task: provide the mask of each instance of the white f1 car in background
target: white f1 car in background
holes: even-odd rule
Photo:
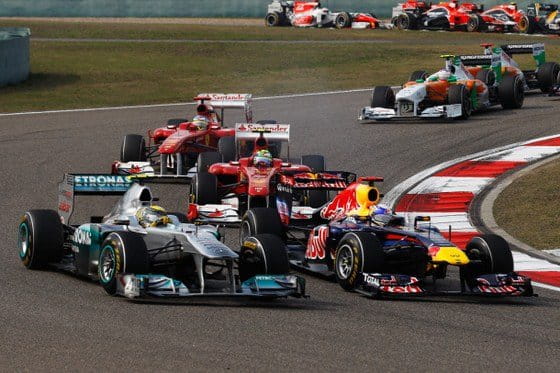
[[[372,13],[331,12],[328,8],[322,7],[320,1],[289,1],[273,0],[268,6],[267,13],[265,20],[266,25],[271,27],[278,26],[291,25],[297,27],[326,27],[347,28],[387,28],[392,26],[390,25],[382,24],[378,18]]]

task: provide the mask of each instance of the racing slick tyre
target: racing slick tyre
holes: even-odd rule
[[[235,137],[231,136],[229,137],[223,137],[219,139],[218,144],[218,151],[221,156],[221,161],[227,163],[231,161],[236,161],[236,150]]]
[[[528,35],[530,28],[530,22],[527,16],[522,16],[517,23],[517,28],[519,33],[527,33]]]
[[[469,18],[466,25],[466,31],[469,32],[477,32],[481,24],[480,19],[477,15],[472,14]]]
[[[128,134],[124,137],[121,149],[121,153],[120,160],[121,162],[142,161],[146,161],[146,150],[145,141],[143,136],[135,134]]]
[[[29,210],[22,218],[18,230],[18,242],[19,256],[23,264],[29,269],[40,269],[45,267],[49,263],[58,262],[62,259],[64,236],[63,227],[58,213],[53,210]]]
[[[280,237],[270,234],[259,234],[259,235],[248,237],[243,240],[239,254],[239,272],[240,280],[244,281],[257,275],[280,275],[287,274],[290,269],[286,246]]]
[[[372,93],[371,107],[380,107],[384,108],[393,109],[395,105],[395,95],[393,90],[388,86],[375,86]]]
[[[344,235],[340,241],[336,250],[335,262],[334,266],[337,280],[341,287],[346,290],[351,292],[359,283],[361,273],[383,273],[385,264],[384,254],[381,243],[377,237],[371,233],[361,232],[351,232]]]
[[[469,241],[466,247],[465,253],[470,260],[481,261],[478,263],[470,263],[468,270],[469,275],[474,276],[482,274],[489,274],[493,273],[506,274],[513,272],[514,267],[512,254],[508,243],[500,236],[492,234],[488,234],[475,237]]]
[[[197,164],[197,173],[208,172],[209,167],[216,163],[222,163],[222,157],[221,153],[217,152],[203,152],[198,155]]]
[[[218,194],[217,189],[217,177],[214,175],[207,172],[199,172],[194,178],[193,183],[193,187],[194,203],[199,205],[214,204],[218,204],[219,202]]]
[[[524,100],[524,86],[522,78],[520,76],[506,75],[503,79],[498,88],[498,95],[499,101],[501,105],[504,109],[514,109],[521,108],[523,104]]]
[[[265,20],[265,25],[269,27],[273,27],[280,26],[283,24],[282,15],[278,12],[271,12],[266,15]]]
[[[414,71],[410,76],[410,81],[414,81],[421,80],[425,81],[428,77],[428,73],[426,71],[422,70],[416,70],[418,71]]]
[[[489,87],[493,86],[495,83],[496,78],[495,74],[493,70],[485,69],[481,69],[481,70],[477,72],[475,79],[479,80],[486,84]]]
[[[115,295],[117,291],[117,275],[126,273],[137,274],[148,274],[150,269],[148,251],[145,243],[141,235],[130,232],[113,232],[108,235],[102,244],[98,263],[98,272],[99,280],[105,291],[110,295]]]
[[[257,207],[248,210],[243,216],[240,228],[240,243],[242,244],[247,237],[263,234],[271,234],[283,239],[285,236],[284,228],[277,210],[275,208],[261,207]]]
[[[349,13],[347,12],[340,12],[336,17],[334,23],[335,23],[335,27],[339,29],[351,27],[352,19]]]
[[[315,208],[321,207],[328,202],[328,192],[319,190],[310,190],[306,192],[304,196],[307,200],[305,205]],[[301,158],[301,164],[305,165],[311,168],[314,173],[317,173],[325,171],[325,161],[324,156],[320,155],[303,155]]]
[[[448,104],[462,104],[462,114],[459,119],[468,119],[472,113],[473,109],[468,89],[462,84],[457,84],[449,86],[448,97]]]
[[[411,30],[416,29],[416,23],[417,19],[414,15],[407,13],[403,13],[398,15],[396,21],[395,20],[396,26],[399,30]]]
[[[537,80],[540,88],[543,93],[549,93],[555,84],[559,83],[560,64],[554,62],[546,62],[540,66],[537,71]]]

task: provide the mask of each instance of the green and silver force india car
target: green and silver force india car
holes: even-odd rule
[[[147,177],[136,179],[129,176],[93,174],[65,174],[63,181],[59,185],[58,210],[30,210],[23,215],[18,227],[18,242],[19,256],[25,266],[30,269],[49,268],[67,272],[99,282],[108,294],[143,300],[185,299],[195,297],[275,298],[292,296],[305,297],[305,279],[288,274],[289,264],[285,246],[280,239],[271,235],[255,235],[244,240],[239,250],[235,251],[224,244],[218,228],[210,225],[197,225],[185,223],[185,216],[179,213],[167,215],[165,225],[143,227],[134,214],[142,207],[151,206],[155,200],[147,183],[171,183],[188,184],[190,179],[182,177]],[[111,211],[103,217],[92,217],[90,222],[77,225],[70,223],[76,195],[123,195]]]

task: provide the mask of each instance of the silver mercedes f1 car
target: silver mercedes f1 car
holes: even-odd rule
[[[289,263],[283,241],[271,235],[255,235],[244,240],[239,251],[234,251],[223,243],[218,228],[210,225],[197,225],[185,223],[185,217],[181,214],[168,214],[158,206],[165,216],[161,224],[141,225],[138,213],[139,209],[153,209],[154,198],[151,189],[145,184],[154,183],[188,184],[190,179],[183,177],[150,177],[136,178],[129,176],[93,174],[65,174],[63,181],[59,184],[58,210],[30,210],[23,215],[18,228],[19,257],[28,269],[50,268],[68,272],[100,282],[108,294],[146,300],[183,299],[195,297],[241,297],[254,298],[305,297],[305,279],[289,274]],[[70,224],[76,195],[123,195],[109,213],[102,217],[92,217],[90,222],[78,225]]]

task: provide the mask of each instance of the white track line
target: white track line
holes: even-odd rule
[[[137,109],[163,107],[185,106],[197,104],[193,102],[184,102],[180,103],[159,104],[141,105],[122,106],[110,107],[88,108],[56,110],[7,113],[0,114],[0,117],[4,117],[26,115],[49,114],[65,113],[86,112],[99,111],[114,110]],[[259,100],[264,100],[285,99],[301,97],[315,96],[332,95],[352,93],[363,92],[369,91],[373,88],[362,88],[358,89],[344,90],[295,94],[259,97],[253,98],[254,101]],[[391,88],[399,88],[399,86]]]

